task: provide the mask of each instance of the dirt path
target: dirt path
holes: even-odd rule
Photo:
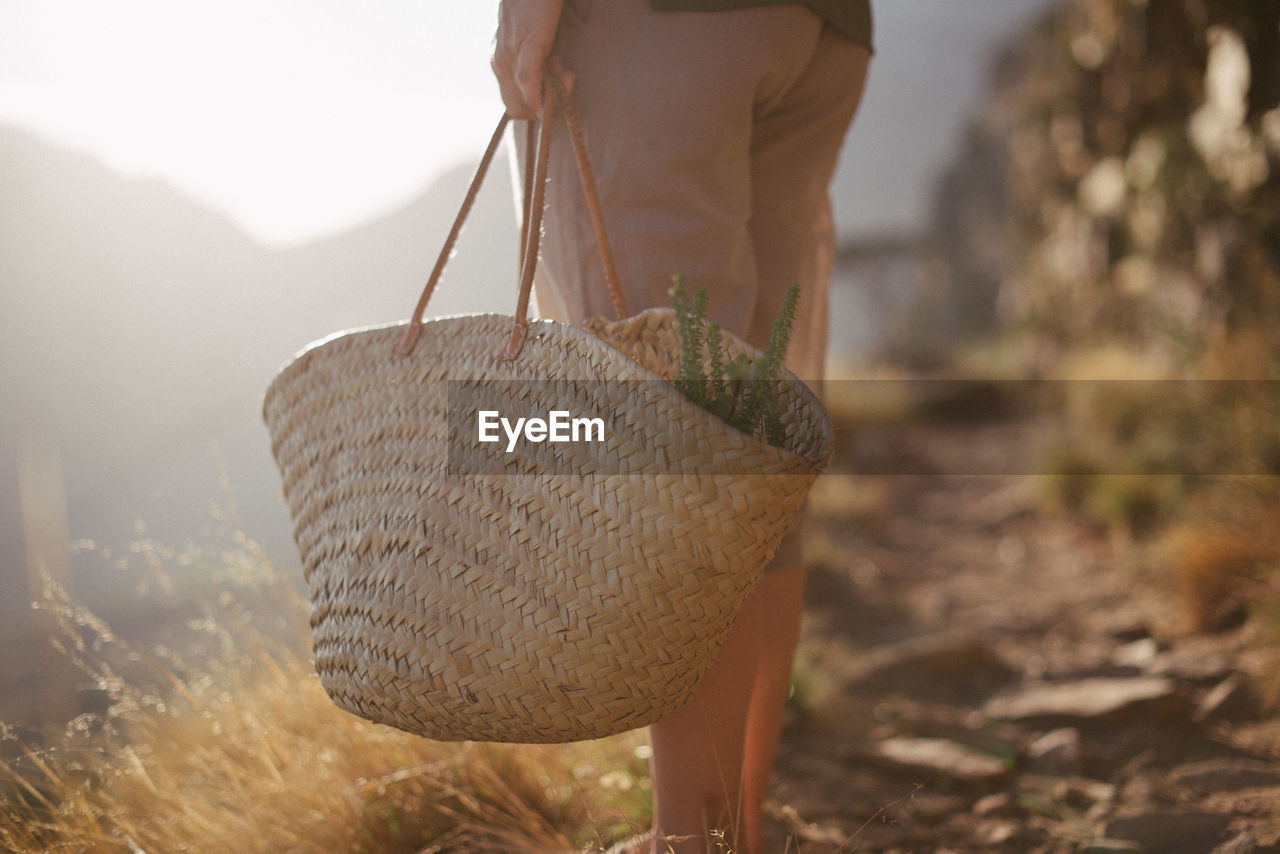
[[[811,574],[797,707],[785,734],[772,810],[775,851],[832,852],[1280,852],[1280,722],[1260,716],[1247,673],[1257,669],[1254,629],[1245,625],[1209,637],[1178,634],[1179,604],[1166,579],[1125,564],[1126,550],[1077,521],[1043,510],[1034,476],[858,476],[846,472],[824,477],[815,493],[813,547],[819,564]],[[1026,427],[990,422],[912,428],[904,445],[924,457],[993,452],[1018,445]]]

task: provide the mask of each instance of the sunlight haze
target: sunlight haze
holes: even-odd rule
[[[0,121],[27,126],[58,145],[92,152],[122,173],[162,176],[192,198],[227,214],[263,243],[287,245],[346,228],[416,196],[425,184],[481,146],[502,108],[488,64],[497,0],[461,3],[438,0],[361,4],[291,0],[268,4],[236,0],[215,5],[139,0],[108,4],[69,0],[36,3],[5,0],[0,3]]]
[[[84,151],[126,174],[160,177],[194,200],[229,216],[257,241],[276,247],[296,245],[343,231],[405,204],[445,171],[477,156],[502,107],[488,64],[498,0],[387,0],[359,5],[348,0],[283,0],[267,4],[236,0],[215,5],[141,0],[98,5],[84,0],[0,0],[0,123],[22,126],[61,147]],[[961,123],[978,102],[990,46],[1048,0],[897,0],[876,5],[877,54],[868,92],[834,187],[837,222],[841,235],[920,230],[924,225],[932,180],[951,152]]]

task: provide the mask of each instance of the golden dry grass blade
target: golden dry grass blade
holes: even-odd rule
[[[289,622],[278,638],[262,634],[228,590],[219,590],[220,604],[203,608],[198,637],[214,639],[213,656],[198,660],[190,651],[132,649],[85,608],[63,596],[48,605],[64,616],[69,632],[102,631],[98,636],[67,645],[96,684],[108,688],[114,706],[105,716],[71,725],[46,748],[26,747],[0,766],[0,847],[22,854],[57,850],[95,852],[290,852],[294,854],[455,852],[572,850],[571,840],[600,837],[590,818],[611,821],[620,811],[596,785],[597,769],[625,766],[634,759],[635,737],[542,748],[437,743],[366,722],[334,707],[307,661],[293,651],[306,628],[306,605],[286,581],[276,581],[265,608]],[[111,662],[142,659],[150,666],[136,670],[148,684],[131,683]],[[630,815],[626,822],[643,825],[648,815]]]

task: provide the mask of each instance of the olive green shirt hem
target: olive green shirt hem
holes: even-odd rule
[[[811,9],[836,29],[857,43],[873,50],[873,26],[870,0],[791,0]],[[651,8],[661,11],[697,11],[714,12],[768,5],[788,5],[787,0],[650,0]]]

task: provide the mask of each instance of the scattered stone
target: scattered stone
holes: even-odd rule
[[[923,794],[919,794],[911,799],[910,812],[911,816],[915,819],[929,825],[936,825],[956,815],[964,812],[968,804],[967,800],[958,796],[950,796]]]
[[[1106,837],[1136,841],[1145,849],[1163,854],[1202,854],[1216,846],[1233,819],[1228,816],[1192,809],[1167,808],[1153,810],[1112,820],[1106,825]]]
[[[803,841],[816,844],[845,845],[852,834],[839,826],[823,824],[807,824],[798,828],[796,832]]]
[[[1020,816],[1023,811],[1013,796],[1005,791],[985,796],[977,801],[971,810],[976,817],[993,818],[999,817],[1012,818]]]
[[[976,829],[975,836],[980,843],[987,846],[998,846],[1008,844],[1017,838],[1020,833],[1019,825],[1009,821],[986,822]]]
[[[1080,844],[1079,854],[1142,854],[1143,850],[1141,845],[1133,841],[1103,838]]]
[[[1055,790],[1056,799],[1076,809],[1091,809],[1100,807],[1109,809],[1116,796],[1116,786],[1102,781],[1078,777],[1062,779]]]
[[[1083,778],[1061,778],[1028,774],[1023,774],[1016,779],[1017,798],[1020,806],[1033,816],[1041,816],[1059,814],[1064,806],[1074,813],[1082,814],[1091,825],[1098,825],[1112,813],[1116,802],[1116,786],[1102,781]]]
[[[1140,670],[1149,667],[1156,659],[1160,651],[1158,642],[1154,638],[1146,637],[1131,642],[1117,648],[1112,655],[1112,663],[1118,667],[1127,667]]]
[[[1211,854],[1254,854],[1259,850],[1250,833],[1245,832],[1214,848]]]
[[[863,657],[853,678],[856,683],[889,692],[911,694],[924,691],[935,697],[940,690],[950,694],[984,696],[1015,679],[1018,673],[987,646],[980,637],[970,634],[941,634],[910,640],[873,651]]]
[[[1035,773],[1068,776],[1079,774],[1081,769],[1081,737],[1079,731],[1072,727],[1063,727],[1044,734],[1029,745],[1025,752],[1028,770]]]
[[[1156,762],[1160,754],[1155,748],[1148,748],[1128,757],[1115,776],[1119,779],[1131,778],[1152,767]]]
[[[1085,820],[1094,824],[1099,824],[1112,814],[1114,805],[1112,801],[1107,800],[1105,801],[1099,801],[1091,806],[1085,811],[1084,816]]]
[[[1252,788],[1280,785],[1280,774],[1275,765],[1261,761],[1242,759],[1224,759],[1203,761],[1182,766],[1173,770],[1170,775],[1172,780],[1202,795]]]
[[[1011,520],[1034,512],[1039,502],[1035,492],[1030,486],[1030,479],[1019,478],[1013,480],[1010,484],[987,495],[962,510],[975,523],[995,528],[1001,527]],[[1006,557],[1005,551],[1011,541],[1009,535],[1001,539],[998,551],[1002,557]],[[1015,538],[1020,545],[1018,560],[1025,556],[1026,544],[1021,538]]]
[[[876,744],[868,754],[871,758],[890,764],[910,773],[931,773],[943,775],[961,781],[979,783],[995,781],[1005,776],[1008,769],[1000,759],[967,746],[945,739],[896,737]]]
[[[1096,720],[1115,713],[1178,700],[1176,686],[1171,680],[1157,677],[1116,678],[1092,678],[1071,682],[1039,685],[1023,688],[1013,693],[996,697],[986,704],[984,711],[989,718],[1000,720],[1022,721],[1034,719],[1059,719]]]
[[[1149,675],[1166,677],[1182,681],[1200,684],[1217,682],[1236,672],[1230,657],[1221,652],[1213,652],[1190,648],[1174,648],[1155,656],[1145,667],[1144,672]]]
[[[1163,775],[1158,775],[1147,772],[1143,772],[1124,779],[1118,788],[1118,797],[1121,802],[1127,804],[1141,804],[1154,803],[1157,798],[1157,789],[1164,784]]]
[[[1257,712],[1257,701],[1245,677],[1239,673],[1235,673],[1225,679],[1208,692],[1198,704],[1193,714],[1193,719],[1198,723],[1205,723],[1226,718],[1252,718]]]
[[[1255,843],[1268,854],[1278,854],[1280,850],[1280,827],[1273,821],[1248,828]]]

